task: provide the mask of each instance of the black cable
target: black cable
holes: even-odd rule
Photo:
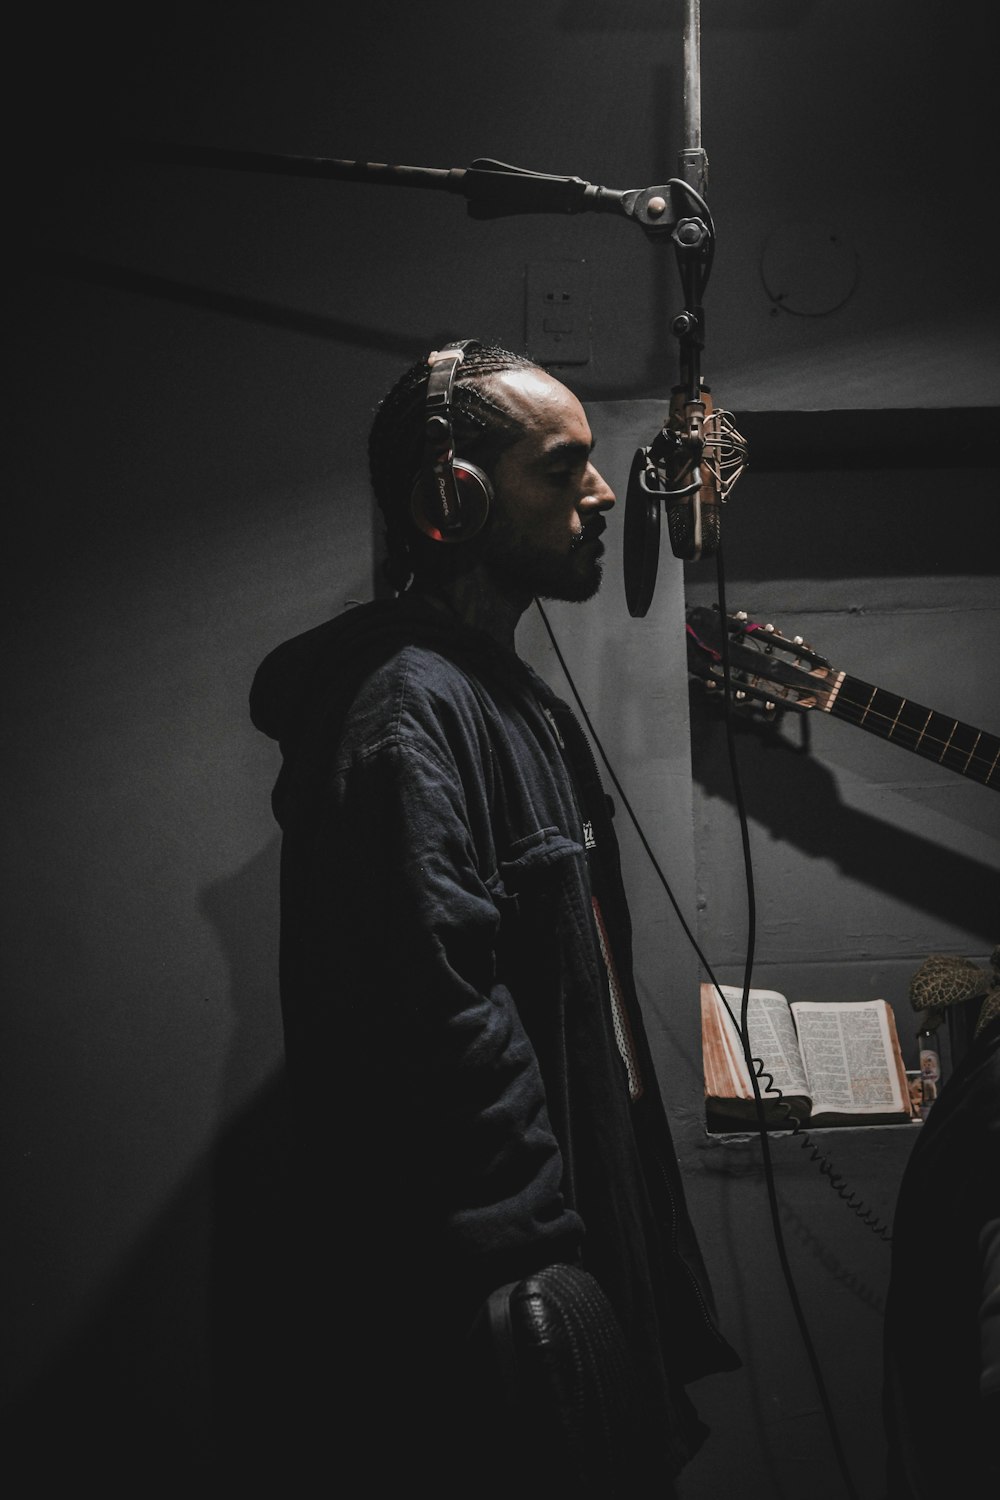
[[[889,1229],[848,1187],[846,1180],[836,1172],[830,1160],[801,1124],[770,1075],[765,1075],[762,1060],[752,1056],[749,1042],[748,1013],[751,965],[756,926],[756,909],[747,820],[737,759],[731,707],[733,695],[728,637],[724,571],[720,547],[717,559],[718,599],[722,628],[720,634],[720,656],[723,673],[723,700],[729,761],[740,825],[746,875],[749,922],[748,951],[739,1023],[737,1021],[710,968],[706,965],[708,974],[740,1037],[755,1093],[755,1105],[761,1102],[756,1080],[763,1076],[768,1078],[769,1103],[776,1103],[783,1111],[788,1129],[810,1153],[810,1158],[841,1199],[877,1236],[887,1242],[892,1241]],[[759,1107],[757,1111],[759,1127],[763,1130],[763,1117]]]
[[[727,632],[722,630],[722,659],[724,683],[727,742],[743,847],[748,907],[748,939],[739,1032],[752,1083],[771,1219],[782,1274],[818,1392],[840,1472],[851,1500],[859,1500],[847,1463],[829,1396],[791,1271],[781,1225],[770,1149],[757,1068],[764,1068],[761,1060],[753,1059],[749,1043],[747,1016],[756,928],[756,905],[748,827],[736,755],[730,708],[731,688]],[[696,955],[729,1010],[717,980],[679,906],[597,734],[539,599],[534,599],[554,651],[581,714],[624,807]],[[723,623],[726,619],[724,569],[720,545],[716,555],[719,602]]]
[[[609,760],[576,686],[540,601],[536,596],[534,601],[549,637],[550,641],[578,708],[614,786],[664,890],[691,945],[706,971],[711,975],[711,970],[651,848],[634,811]]]
[[[774,1238],[784,1281],[816,1385],[839,1468],[848,1494],[856,1500],[857,1493],[846,1460],[829,1396],[789,1263],[779,1211],[770,1145],[759,1084],[750,1046],[748,1024],[748,1007],[756,929],[756,903],[748,825],[737,758],[731,708],[732,688],[729,657],[723,553],[721,543],[715,552],[718,599],[723,628],[721,636],[726,735],[731,773],[741,832],[747,893],[748,919],[748,938],[741,1007],[740,1035],[753,1087],[760,1143]]]

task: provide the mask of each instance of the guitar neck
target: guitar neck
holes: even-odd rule
[[[817,705],[833,715],[986,786],[1000,790],[1000,738],[931,710],[846,674],[841,674],[838,681]]]

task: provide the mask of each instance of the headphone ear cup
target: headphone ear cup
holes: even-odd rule
[[[416,527],[433,540],[449,543],[464,542],[478,534],[485,525],[493,497],[492,485],[484,471],[468,461],[456,458],[451,465],[454,484],[454,514],[448,526],[444,525],[444,511],[438,491],[437,476],[433,472],[420,474],[411,494],[411,514]]]

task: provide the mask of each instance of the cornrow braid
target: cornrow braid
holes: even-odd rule
[[[371,484],[385,523],[385,547],[384,576],[395,592],[403,593],[414,573],[414,561],[433,557],[410,517],[410,499],[424,454],[424,405],[430,365],[423,359],[411,366],[378,404],[369,435],[368,450]],[[540,368],[535,360],[496,345],[471,345],[458,368],[452,393],[452,424],[457,452],[488,472],[501,453],[523,434],[522,424],[492,398],[484,387],[495,374],[523,368]],[[430,543],[437,553],[443,550]]]

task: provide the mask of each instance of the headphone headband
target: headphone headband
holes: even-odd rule
[[[452,425],[452,399],[456,372],[464,357],[464,345],[454,345],[429,353],[427,360],[429,369],[424,406],[425,437],[424,454],[424,468],[428,475],[432,491],[437,497],[440,510],[442,531],[447,533],[457,528],[459,521],[459,509],[452,471],[454,444]]]
[[[426,361],[429,367],[424,405],[424,456],[412,503],[414,518],[423,531],[439,541],[463,541],[480,529],[484,523],[492,492],[485,475],[473,465],[455,458],[452,422],[452,398],[457,372],[468,349],[482,347],[477,340],[468,339],[449,343],[430,353]]]
[[[429,367],[424,407],[425,413],[425,436],[428,447],[426,459],[433,459],[444,437],[451,439],[452,394],[458,368],[464,358],[467,349],[480,347],[475,340],[464,340],[451,343],[429,353],[426,361]]]

